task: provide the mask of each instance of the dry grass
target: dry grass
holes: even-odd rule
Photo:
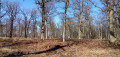
[[[0,38],[0,57],[9,56],[7,57],[11,56],[18,57],[18,56],[23,57],[120,57],[120,47],[118,46],[111,46],[107,40],[104,40],[94,39],[95,40],[87,39],[80,40],[76,39],[67,39],[66,42],[63,43],[61,39],[57,39],[45,40],[44,41],[39,39],[34,39],[28,38],[30,39],[20,38],[21,39],[13,38],[12,39],[6,38]],[[46,52],[46,50],[48,50],[54,48],[56,45],[65,46],[61,48],[51,51]],[[64,48],[65,50],[65,51],[61,49]],[[41,52],[37,54],[36,52]],[[66,47],[65,45],[67,45]]]

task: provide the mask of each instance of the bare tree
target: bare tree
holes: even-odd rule
[[[20,21],[22,21],[21,17],[17,17],[17,26],[18,24],[17,29],[17,33],[16,33],[18,37],[21,37],[22,36],[22,32],[23,28],[22,30],[23,25],[22,27],[22,22]]]
[[[52,20],[50,18],[52,15],[53,17],[56,10],[55,5],[54,6],[55,1],[54,0],[50,0],[52,1],[47,2],[45,6],[45,15],[46,19],[45,17],[46,21],[45,23],[46,25],[45,29],[46,27],[46,40],[48,37],[48,21],[49,19]]]
[[[73,3],[74,7],[73,5],[73,9],[78,10],[78,13],[79,11],[77,18],[78,16],[79,22],[79,27],[78,25],[79,32],[77,33],[79,33],[78,37],[80,40],[83,35],[83,34],[81,30],[82,22],[81,20],[82,16],[81,18],[83,11],[84,5],[83,4],[84,0],[74,0]]]
[[[110,16],[110,23],[109,27],[110,33],[110,40],[111,42],[115,42],[116,39],[114,31],[114,20],[115,22],[114,17],[114,9],[112,8],[114,8],[113,4],[113,0],[109,0],[110,13],[109,18]]]
[[[0,37],[2,33],[2,28],[1,17],[1,10],[2,4],[1,0],[0,1]]]
[[[1,0],[0,1],[0,19],[1,17],[1,12],[2,4]]]
[[[36,4],[38,4],[42,10],[42,19],[41,32],[41,39],[45,40],[44,39],[45,35],[45,0],[40,1],[38,0],[37,0]]]
[[[54,24],[53,19],[52,21],[50,17],[49,22],[49,30],[50,34],[49,32],[50,35],[50,39],[55,37],[55,33],[56,29],[55,22]]]
[[[63,42],[65,42],[65,38],[66,30],[66,19],[67,13],[66,15],[69,3],[69,0],[66,0],[65,2],[65,6],[64,17],[64,21],[63,34]]]
[[[43,0],[41,1],[37,0],[36,3],[37,4],[39,5],[42,11],[42,19],[41,32],[41,39],[43,39],[44,41],[45,35],[45,3],[49,2],[50,1],[52,0]]]
[[[68,37],[66,38],[71,38],[72,36],[72,32],[73,28],[72,30],[73,24],[74,20],[73,22],[72,18],[68,18],[66,23],[67,27],[66,25],[67,35]]]
[[[22,10],[22,13],[24,17],[24,33],[25,33],[24,37],[27,38],[29,32],[30,22],[30,18],[29,20],[28,15],[30,11],[28,9],[24,10],[26,9]]]
[[[3,25],[1,19],[0,21],[0,36],[2,36],[3,32]]]
[[[115,10],[116,8],[114,15],[115,15],[114,19],[115,17],[116,23],[116,25],[118,20],[118,24],[116,30],[115,28],[116,32],[117,38],[120,39],[120,34],[119,36],[120,32],[120,0],[114,0]]]
[[[85,16],[86,28],[86,34],[87,38],[90,38],[92,33],[91,32],[91,27],[92,17],[90,15],[90,7],[88,3],[85,7],[84,13],[85,11],[85,15],[84,18]]]
[[[2,5],[6,4],[0,0],[0,21],[1,19],[1,18],[5,16],[6,14],[6,12],[4,13],[3,14],[4,10],[4,6]]]
[[[2,18],[7,14],[5,13],[4,12],[4,6],[3,8],[4,3],[0,0],[0,36],[3,36],[3,30],[4,24],[2,24]]]
[[[13,32],[13,25],[15,18],[16,20],[16,16],[19,12],[19,7],[20,9],[19,4],[18,2],[12,2],[8,1],[4,3],[6,4],[6,6],[5,10],[7,13],[7,14],[10,18],[10,33],[9,37],[12,38],[13,34],[12,36]]]
[[[32,36],[35,37],[36,37],[37,33],[36,35],[37,29],[37,19],[36,21],[37,15],[37,10],[36,9],[32,9],[31,16],[32,22],[33,20],[32,32]]]
[[[101,0],[102,4],[105,5],[105,9],[104,12],[105,12],[107,16],[108,25],[109,29],[108,27],[109,31],[108,30],[109,34],[108,36],[110,36],[107,38],[110,38],[110,42],[112,42],[112,43],[116,41],[116,39],[114,29],[114,23],[115,21],[114,16],[115,18],[114,12],[115,14],[114,9],[114,0],[108,0],[110,1],[105,0]]]

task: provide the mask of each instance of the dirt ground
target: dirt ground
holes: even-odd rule
[[[0,57],[120,57],[120,46],[112,45],[110,44],[108,40],[104,40],[92,39],[93,40],[89,39],[84,39],[80,40],[76,39],[67,39],[66,42],[62,42],[62,39],[54,39],[44,40],[36,39],[32,39],[28,38],[30,39],[18,38],[20,39],[16,38],[11,38],[13,39],[7,38],[0,38]]]

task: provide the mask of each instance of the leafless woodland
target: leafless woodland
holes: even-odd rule
[[[27,8],[21,8],[21,5],[19,1],[1,0],[0,1],[0,57],[120,57],[120,0],[98,0],[100,4],[98,6],[98,3],[93,0],[34,0],[34,5],[35,3],[36,7],[31,9]],[[59,16],[60,21],[56,25],[55,16]],[[94,13],[97,8],[99,11],[99,13],[97,13],[97,15]],[[22,0],[23,3],[26,0]]]

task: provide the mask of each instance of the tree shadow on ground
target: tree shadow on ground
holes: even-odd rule
[[[19,52],[7,55],[8,56],[3,56],[6,57],[20,57],[24,55],[35,54],[47,53],[50,52],[55,51],[59,49],[63,49],[61,50],[65,51],[64,47],[69,46],[67,45],[62,46],[58,45],[54,45],[56,46],[52,48],[47,50],[38,52],[30,53],[25,54],[24,52]]]

